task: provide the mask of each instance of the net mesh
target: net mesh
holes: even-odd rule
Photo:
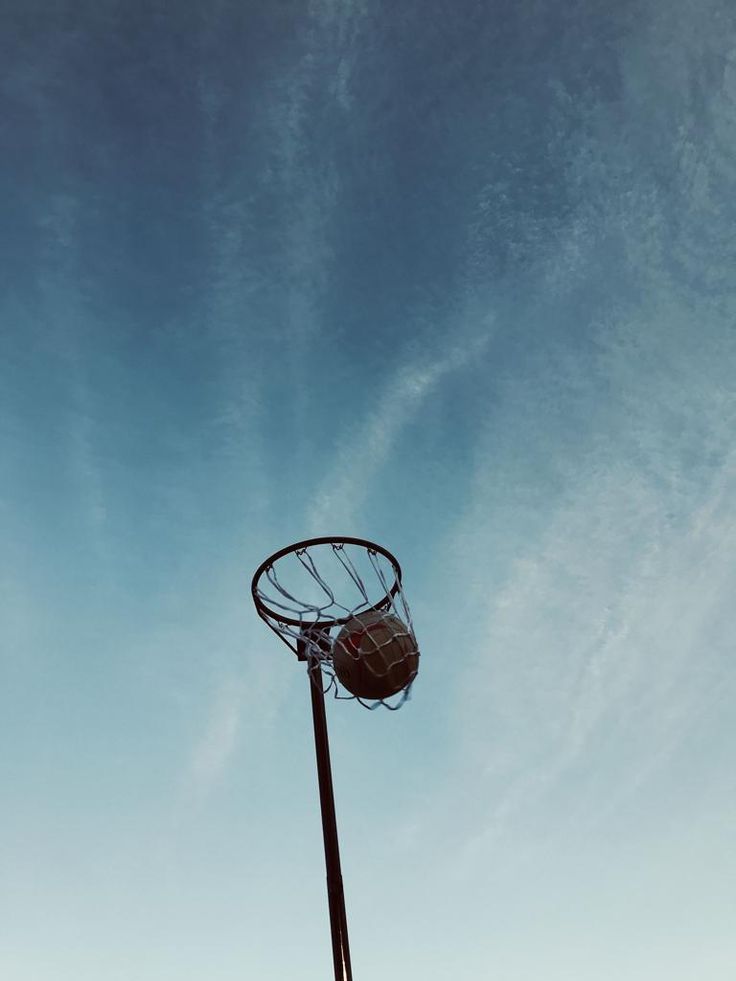
[[[273,631],[302,659],[306,660],[313,681],[339,699],[354,699],[371,710],[381,705],[391,710],[399,709],[409,697],[419,657],[410,611],[401,583],[400,572],[385,555],[368,546],[339,542],[325,542],[294,549],[265,567],[253,589],[259,614]],[[380,698],[353,693],[339,683],[333,657],[342,626],[356,622],[355,617],[364,624],[369,641],[369,656],[351,646],[349,637],[340,643],[339,653],[361,661],[361,671],[368,673],[368,689],[392,687],[386,682],[392,677],[409,679],[400,689]],[[372,629],[371,621],[380,622],[378,630]]]

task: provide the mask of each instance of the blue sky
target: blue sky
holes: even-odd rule
[[[367,712],[347,701],[327,705],[355,977],[446,979],[450,975],[518,981],[731,981],[736,970],[736,749],[733,597],[736,592],[736,247],[736,16],[726,0],[623,3],[320,2],[60,3],[4,3],[0,47],[0,544],[1,698],[0,973],[11,981],[138,981],[327,978],[331,969],[309,697],[303,670],[253,613],[249,577],[268,552],[312,534],[356,535],[381,541],[400,557],[423,657],[412,699],[399,713]]]

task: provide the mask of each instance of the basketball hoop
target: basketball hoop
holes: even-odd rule
[[[394,711],[407,701],[418,667],[419,656],[410,613],[402,587],[400,564],[386,548],[364,539],[345,537],[307,539],[277,551],[260,565],[252,580],[252,597],[259,615],[308,668],[314,683],[324,673],[329,680],[323,692],[333,691],[336,698],[355,699],[370,710],[380,705]],[[356,670],[351,674],[364,680],[351,686],[348,654],[354,659]],[[344,628],[332,637],[333,628]]]
[[[401,581],[401,569],[395,557],[385,548],[363,539],[342,537],[308,539],[277,551],[258,567],[252,581],[252,595],[258,614],[301,660],[308,664],[327,878],[327,888],[335,981],[353,981],[335,812],[324,696],[332,689],[336,698],[352,698],[371,710],[380,705],[395,711],[406,701],[418,669],[419,654]],[[329,632],[339,627],[334,639]]]

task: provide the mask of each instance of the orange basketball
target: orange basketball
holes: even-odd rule
[[[334,670],[340,683],[351,693],[364,699],[384,699],[404,689],[417,675],[419,654],[415,637],[405,623],[397,616],[377,611],[369,611],[357,615],[344,624],[335,640],[332,653]]]

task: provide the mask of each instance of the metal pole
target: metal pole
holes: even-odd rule
[[[352,981],[346,914],[338,842],[325,707],[321,669],[319,663],[309,660],[308,674],[311,696],[321,811],[327,879],[327,886],[335,981]]]

